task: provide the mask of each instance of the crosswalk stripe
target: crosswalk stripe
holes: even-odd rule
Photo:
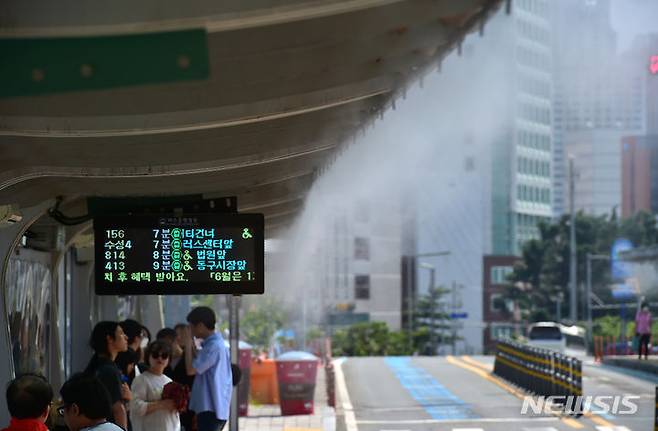
[[[631,431],[630,429],[624,426],[598,426],[595,428],[599,431]]]

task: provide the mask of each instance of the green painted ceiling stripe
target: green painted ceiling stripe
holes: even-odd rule
[[[205,79],[209,76],[209,66],[206,30],[187,30],[183,31],[118,36],[16,39],[0,39],[0,97],[30,96],[53,93],[101,89],[148,84]]]

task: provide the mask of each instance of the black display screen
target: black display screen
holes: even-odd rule
[[[95,261],[96,293],[100,295],[169,294],[264,294],[264,220],[262,214],[228,214],[161,215],[135,215],[101,216],[94,218]]]

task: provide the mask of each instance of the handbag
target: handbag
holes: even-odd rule
[[[189,402],[190,392],[189,388],[185,385],[172,381],[166,384],[163,388],[162,399],[172,399],[176,405],[178,411],[182,412],[186,410]]]

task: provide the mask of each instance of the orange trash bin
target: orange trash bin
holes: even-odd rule
[[[256,403],[265,404],[279,404],[279,397],[278,384],[276,372],[276,365],[273,359],[252,358],[251,369],[250,375],[251,379],[250,392],[252,401]]]

